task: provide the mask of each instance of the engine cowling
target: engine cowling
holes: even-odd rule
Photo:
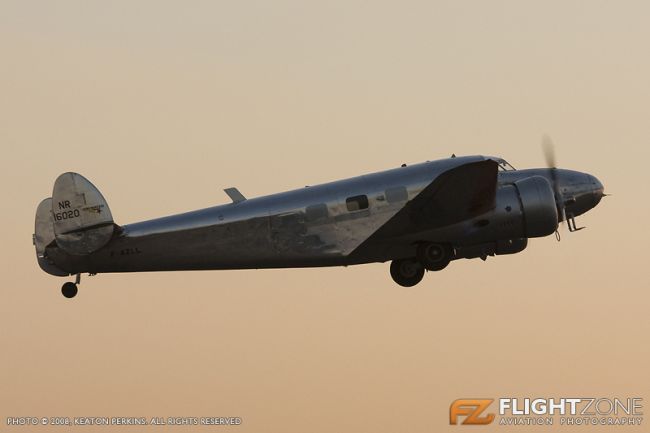
[[[517,190],[522,213],[524,233],[522,237],[540,237],[549,235],[556,231],[558,226],[558,216],[555,198],[553,190],[549,182],[543,176],[533,176],[516,182],[515,181],[514,186]]]
[[[528,238],[546,236],[551,234],[558,228],[558,216],[554,193],[549,182],[542,176],[532,176],[510,184],[500,185],[497,191],[495,208],[481,218],[473,222],[474,232],[467,243],[455,245],[456,258],[466,258],[485,257],[493,255],[512,254],[519,252],[526,248]]]
[[[473,223],[476,231],[472,244],[490,241],[537,237],[547,236],[555,231],[558,225],[558,217],[554,194],[549,182],[542,176],[533,176],[528,178],[522,179],[510,184],[500,185],[497,191],[495,209]]]

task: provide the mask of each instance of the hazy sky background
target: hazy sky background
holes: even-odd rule
[[[650,414],[649,283],[648,275],[650,150],[650,3],[643,1],[326,1],[169,2],[155,1],[1,1],[0,6],[0,124],[2,213],[0,332],[0,415],[3,427],[7,416],[241,416],[243,426],[216,430],[250,432],[440,432],[462,428],[448,426],[449,403],[460,397],[642,397]],[[521,255],[455,262],[410,290],[393,284],[386,264],[324,269],[191,272],[83,276],[78,297],[66,301],[59,292],[64,279],[48,276],[37,267],[31,239],[35,209],[40,200],[50,196],[54,178],[63,171],[80,171],[104,193],[118,225],[227,202],[223,189],[234,185],[250,197],[451,155],[482,154],[503,156],[518,168],[543,166],[541,134],[553,136],[559,166],[594,173],[613,195],[577,222],[589,229],[533,241]],[[491,426],[480,431],[499,431],[505,427]]]

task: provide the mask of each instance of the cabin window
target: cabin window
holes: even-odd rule
[[[408,194],[407,190],[403,185],[398,187],[394,187],[388,188],[385,192],[385,196],[388,203],[394,203],[408,200]]]
[[[307,221],[317,221],[328,217],[328,209],[326,204],[323,203],[311,205],[306,207],[306,211],[305,212]]]
[[[360,210],[367,209],[369,205],[367,195],[359,195],[357,196],[350,197],[346,199],[346,204],[348,211],[352,212]]]

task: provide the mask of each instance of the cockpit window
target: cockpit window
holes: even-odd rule
[[[510,164],[505,160],[501,158],[496,158],[494,159],[498,164],[500,172],[501,171],[515,171],[516,169]]]

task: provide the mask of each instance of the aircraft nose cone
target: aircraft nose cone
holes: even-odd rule
[[[561,190],[567,215],[578,216],[583,214],[598,205],[604,195],[604,188],[601,182],[594,176],[586,173],[568,170],[560,172],[559,178]]]
[[[587,175],[588,181],[591,186],[594,202],[594,207],[598,204],[604,195],[604,186],[595,176],[591,175]]]

